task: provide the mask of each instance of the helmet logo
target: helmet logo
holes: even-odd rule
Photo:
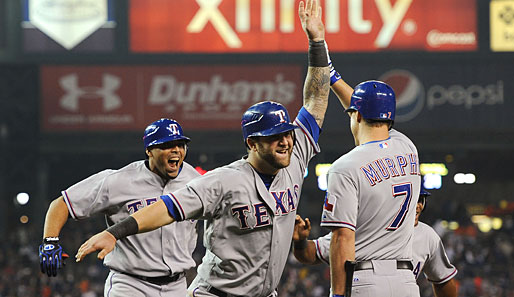
[[[280,123],[286,122],[286,118],[285,120],[286,115],[284,111],[282,110],[279,110],[271,112],[275,115],[279,116],[280,118]]]
[[[167,128],[171,133],[173,135],[180,135],[180,132],[177,124],[170,124]]]
[[[380,113],[380,118],[385,119],[391,119],[391,114],[392,114],[390,111],[386,113]]]

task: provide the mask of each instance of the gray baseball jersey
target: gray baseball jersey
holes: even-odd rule
[[[177,212],[174,216],[177,220],[194,218],[205,219],[205,229],[204,242],[206,253],[198,270],[197,277],[189,289],[190,293],[196,290],[208,289],[212,286],[226,293],[241,296],[267,296],[273,293],[279,282],[289,254],[294,224],[305,172],[309,161],[319,150],[316,139],[312,137],[312,131],[319,128],[310,114],[302,108],[303,117],[298,116],[294,123],[302,129],[295,129],[296,140],[289,166],[279,170],[268,191],[259,175],[245,158],[209,172],[203,176],[188,183],[187,187],[171,194],[167,204],[170,213]]]
[[[382,141],[374,141],[360,145],[334,162],[328,172],[328,185],[322,217],[321,226],[330,227],[344,227],[355,231],[355,257],[357,261],[372,260],[412,259],[412,237],[414,225],[416,202],[421,187],[421,183],[417,149],[410,139],[393,129],[389,131],[390,137]]]
[[[86,218],[98,213],[104,214],[108,225],[119,222],[136,211],[157,201],[157,197],[176,190],[182,187],[192,179],[200,175],[192,166],[184,162],[183,167],[177,177],[165,183],[158,175],[150,171],[145,165],[145,161],[136,161],[118,170],[105,170],[91,176],[61,192],[68,207],[71,217],[76,220]],[[154,231],[135,235],[117,241],[115,249],[105,257],[104,264],[113,270],[149,277],[163,276],[182,272],[195,266],[192,254],[197,242],[196,222],[188,220],[175,224],[165,226]]]
[[[441,239],[434,229],[423,222],[419,222],[414,231],[413,256],[414,275],[418,278],[420,272],[423,271],[428,280],[437,284],[445,283],[457,274],[457,270],[450,262],[447,256]]]
[[[428,280],[434,283],[438,284],[446,282],[452,278],[457,274],[457,270],[450,262],[447,256],[441,239],[433,229],[433,228],[421,222],[414,228],[413,251],[413,272],[417,280],[421,270],[425,274]],[[332,234],[331,232],[314,240],[317,258],[329,265],[330,251],[330,243]]]

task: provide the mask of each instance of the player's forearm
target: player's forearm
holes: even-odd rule
[[[457,288],[455,284],[454,279],[450,279],[449,281],[442,284],[433,284],[434,295],[437,297],[457,297]]]
[[[314,241],[310,240],[309,239],[306,243],[305,247],[301,248],[298,244],[294,243],[293,244],[293,253],[296,259],[300,262],[304,264],[315,264],[319,262],[319,261],[316,256],[316,249]]]
[[[350,106],[351,96],[353,92],[353,88],[347,84],[344,80],[340,79],[332,85],[331,88],[334,93],[338,98],[340,102],[344,109],[346,109]]]
[[[151,231],[163,226],[171,223],[175,221],[175,220],[169,213],[167,208],[165,204],[161,199],[159,201],[132,214],[138,225],[138,233],[142,233]]]
[[[68,209],[64,200],[62,196],[52,201],[46,214],[43,234],[43,238],[50,237],[58,237],[61,230],[67,221],[69,214]]]
[[[323,123],[328,103],[328,97],[330,89],[330,82],[329,67],[317,67],[309,66],[303,90],[304,99],[304,103],[303,105],[315,119],[318,125],[321,127]]]
[[[332,231],[332,237],[330,245],[330,261],[331,283],[333,294],[343,295],[345,292],[345,285],[346,279],[345,262],[355,260],[355,232],[346,228],[339,228]]]

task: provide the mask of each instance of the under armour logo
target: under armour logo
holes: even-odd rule
[[[78,82],[78,74],[71,74],[61,78],[59,81],[60,86],[67,92],[61,99],[60,104],[62,108],[72,111],[77,111],[79,108],[79,99],[94,99],[103,98],[103,111],[109,111],[117,108],[121,106],[121,98],[114,92],[120,87],[121,79],[113,75],[105,74],[104,73],[101,87],[93,86],[85,86],[79,87]]]
[[[180,131],[177,124],[170,124],[167,128],[172,134],[173,135],[180,135]]]
[[[280,118],[280,123],[285,122],[286,122],[286,118],[285,120],[286,115],[284,111],[282,110],[278,110],[271,113],[275,114],[273,115],[278,115]]]

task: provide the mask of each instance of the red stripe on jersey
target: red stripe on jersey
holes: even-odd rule
[[[73,208],[71,201],[69,199],[68,195],[66,191],[62,191],[63,197],[65,201],[66,205],[67,203],[74,217],[74,219],[78,219],[76,214]]]

